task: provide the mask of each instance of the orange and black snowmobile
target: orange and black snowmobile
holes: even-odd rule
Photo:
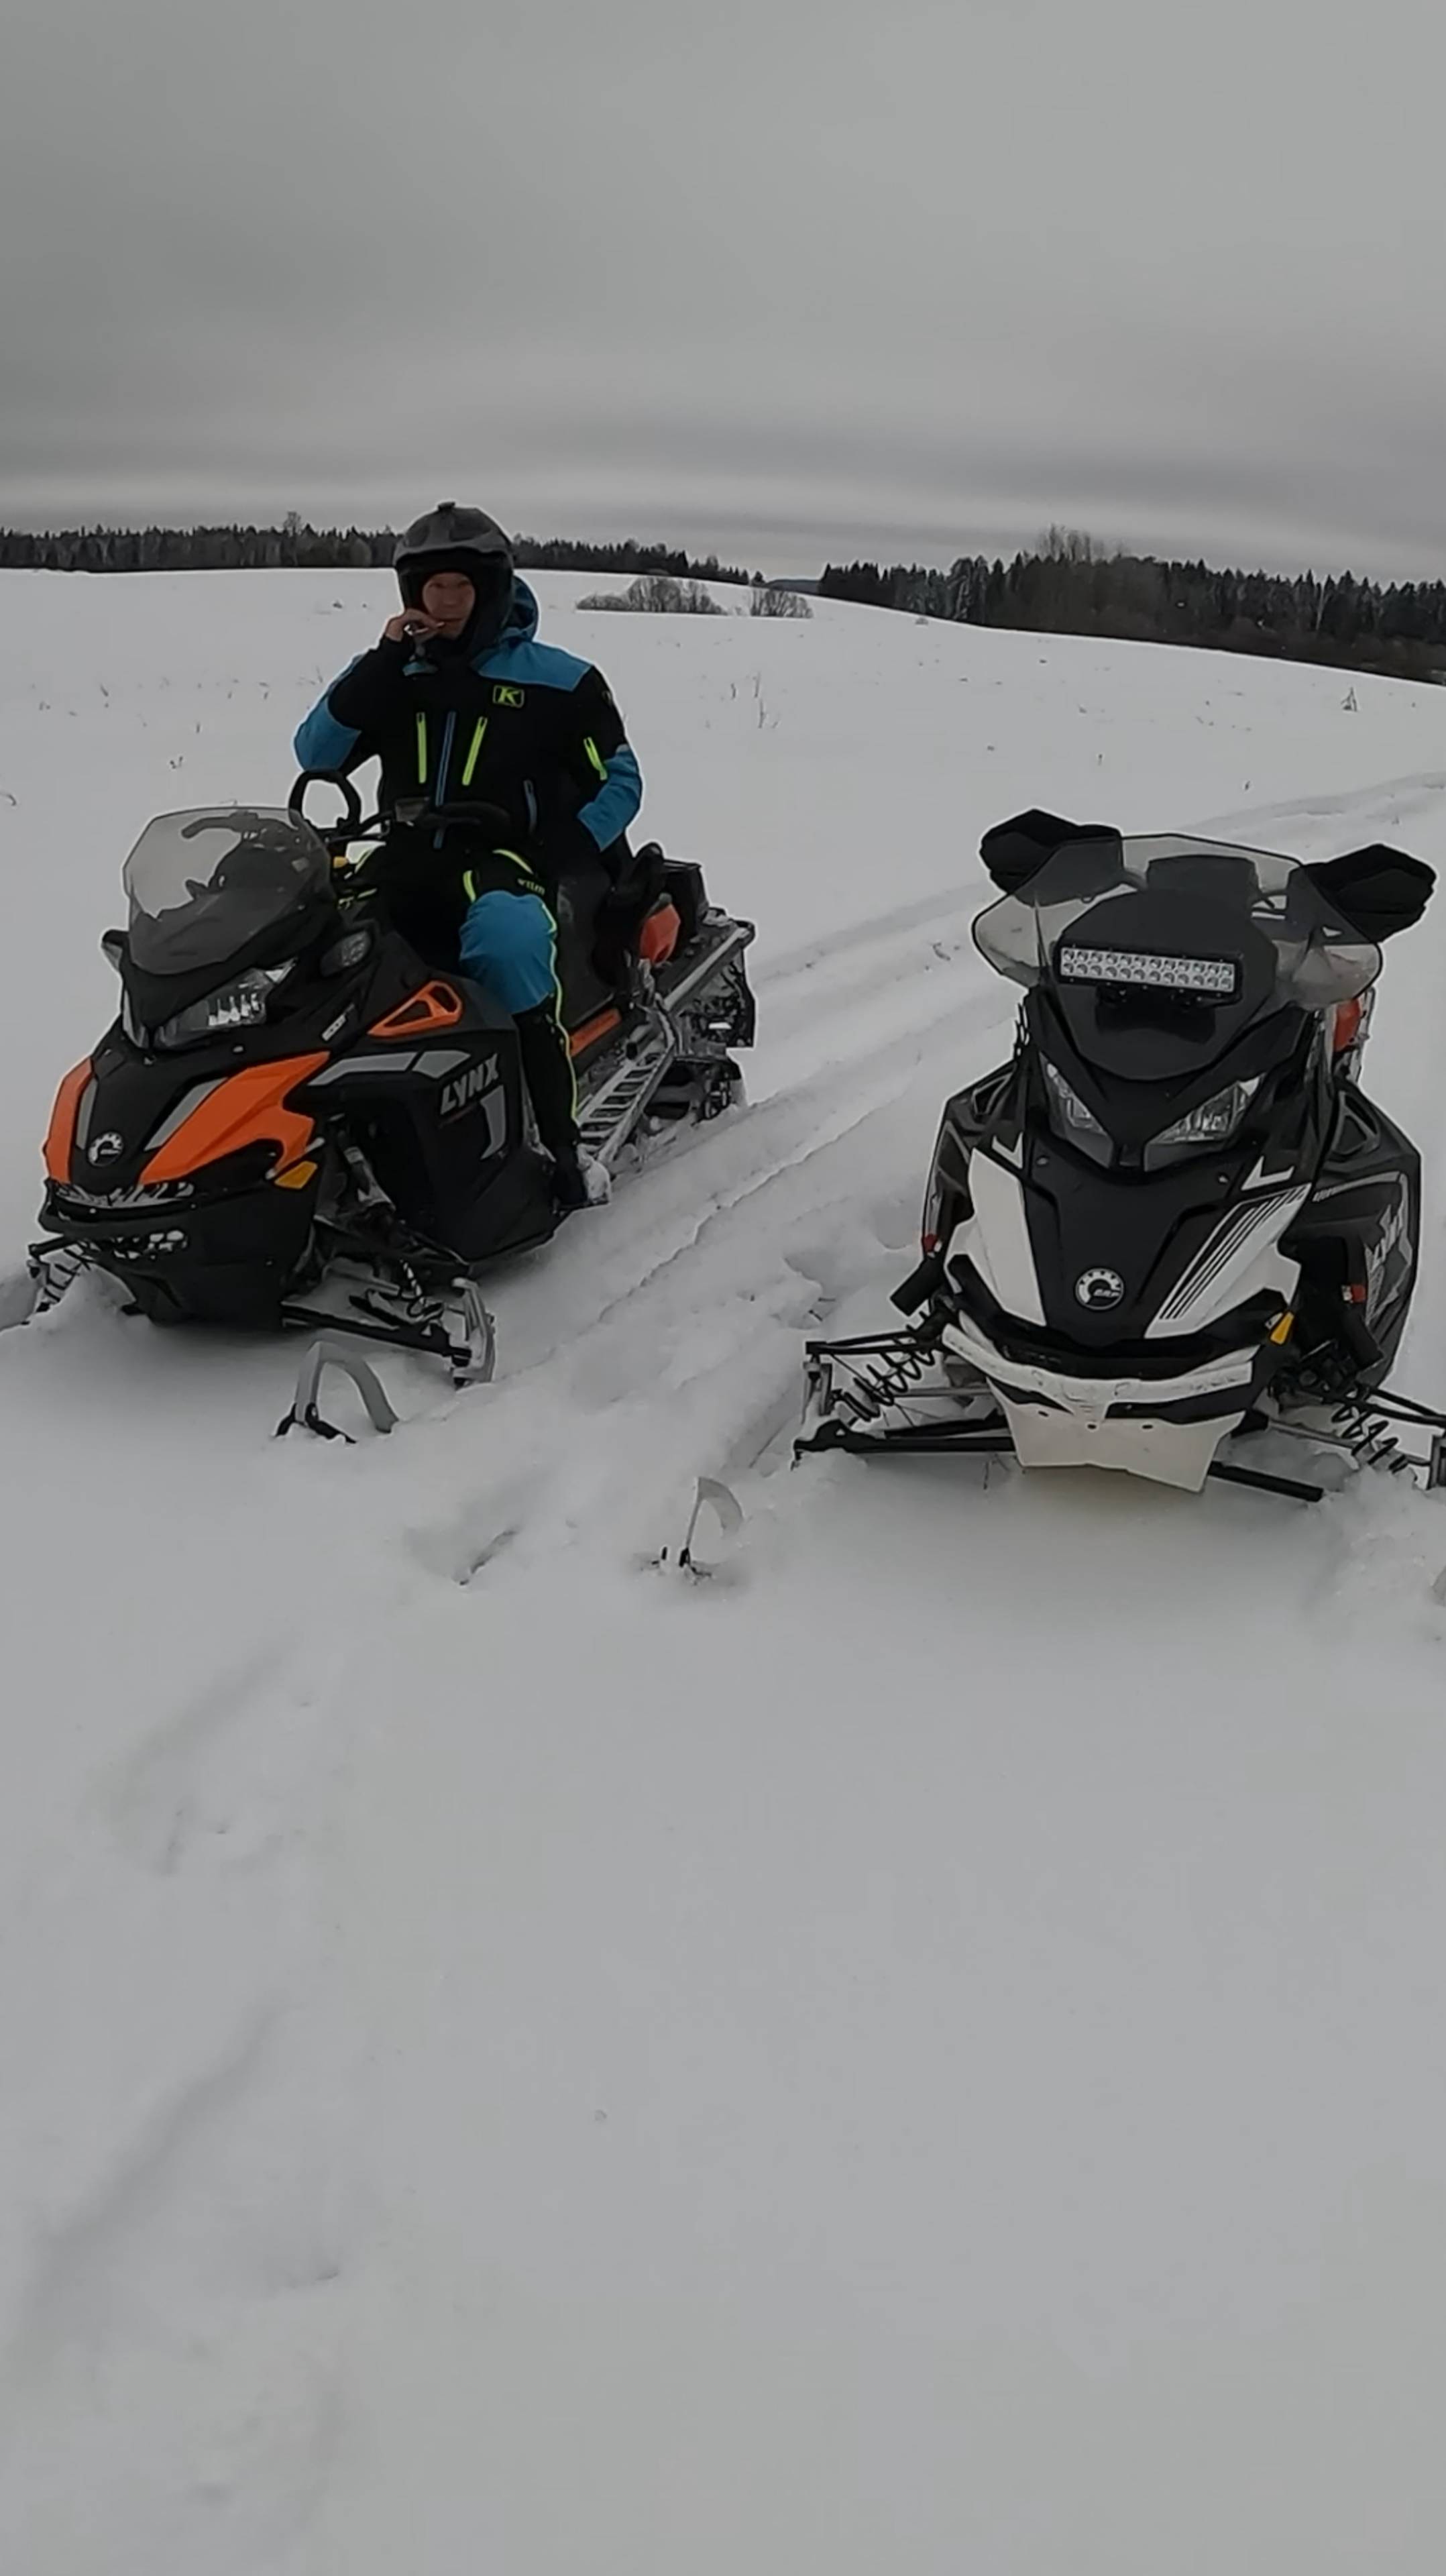
[[[323,833],[304,817],[305,778],[285,811],[235,809],[164,814],[147,825],[123,869],[130,922],[102,943],[121,980],[121,1013],[97,1046],[61,1083],[44,1149],[48,1179],[41,1221],[53,1239],[33,1255],[41,1308],[87,1266],[113,1274],[146,1318],[237,1327],[328,1326],[445,1358],[461,1378],[490,1368],[490,1323],[474,1283],[479,1267],[547,1239],[559,1223],[547,1161],[533,1137],[512,1020],[473,982],[416,954],[368,903],[347,901],[348,853],[386,827],[365,824],[347,781],[345,821]],[[565,888],[560,907],[562,972],[586,1154],[608,1165],[656,1121],[717,1115],[739,1089],[730,1049],[752,1039],[753,1005],[742,963],[753,930],[709,906],[698,869],[647,850],[633,859],[631,883]],[[416,819],[450,830],[459,817],[427,815]],[[325,1309],[307,1302],[329,1282]]]

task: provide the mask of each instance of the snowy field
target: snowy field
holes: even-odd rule
[[[1197,1499],[1098,1477],[1031,1479],[942,1459],[784,1464],[806,1330],[879,1324],[911,1253],[940,1097],[1006,1048],[1014,1001],[970,949],[981,828],[1028,802],[1133,829],[1228,827],[1307,857],[1387,836],[1446,867],[1446,695],[1247,660],[945,628],[825,605],[810,623],[617,618],[571,610],[585,582],[542,576],[545,634],[604,660],[650,779],[646,824],[761,927],[751,1105],[663,1159],[496,1287],[500,1383],[455,1396],[420,1364],[384,1362],[403,1427],[353,1451],[270,1441],[292,1372],[278,1347],[157,1335],[85,1289],[36,1329],[0,1339],[0,2070],[0,2566],[18,2576],[1166,2576],[1435,2576],[1446,2526],[1438,2395],[1446,2375],[1446,1617],[1446,1508],[1371,1480],[1308,1512],[1225,1490]],[[150,812],[220,798],[283,801],[294,721],[388,609],[385,576],[0,577],[0,852],[11,948],[0,1057],[0,1273],[24,1252],[53,1084],[110,1016],[119,863]],[[1446,1389],[1446,896],[1390,955],[1367,1071],[1427,1156],[1424,1282],[1399,1383],[1430,1398]],[[749,1515],[742,1553],[710,1586],[658,1573],[700,1472],[727,1478]]]

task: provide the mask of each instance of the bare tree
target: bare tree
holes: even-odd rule
[[[1037,542],[1036,554],[1045,561],[1076,566],[1090,565],[1107,559],[1107,550],[1086,532],[1052,523]]]
[[[802,592],[766,584],[752,586],[750,613],[755,618],[787,619],[811,619],[813,611],[809,600]]]
[[[593,594],[577,602],[580,608],[618,610],[647,613],[721,616],[727,613],[713,598],[705,586],[696,580],[681,581],[667,573],[649,572],[634,579],[624,593]]]

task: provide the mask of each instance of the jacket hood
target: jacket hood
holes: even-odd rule
[[[524,578],[514,575],[512,604],[504,623],[498,643],[531,640],[535,637],[540,617],[539,602]],[[498,649],[495,643],[489,650]]]

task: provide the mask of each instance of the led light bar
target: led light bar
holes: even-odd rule
[[[1057,967],[1061,979],[1073,982],[1148,988],[1220,998],[1233,998],[1238,988],[1239,970],[1235,960],[1176,956],[1152,952],[1072,946],[1059,949]]]

